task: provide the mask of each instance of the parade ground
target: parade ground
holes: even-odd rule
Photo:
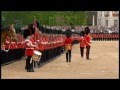
[[[1,66],[1,79],[119,79],[119,41],[93,41],[90,51],[90,56],[91,60],[87,60],[85,56],[86,56],[85,53],[83,58],[81,58],[79,44],[77,44],[73,45],[72,52],[72,58],[70,63],[66,61],[65,56],[66,58],[65,53],[60,55],[60,56],[48,63],[42,66],[37,70],[34,72],[26,72],[25,67],[25,60],[23,60],[16,62],[12,63],[8,65]],[[86,49],[85,50],[86,52]]]

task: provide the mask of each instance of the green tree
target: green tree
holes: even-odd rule
[[[33,23],[34,17],[33,19],[34,15],[42,26],[44,24],[47,25],[69,25],[73,26],[78,25],[86,25],[86,21],[85,16],[86,16],[86,12],[80,11],[2,11],[1,15],[2,17],[1,24],[4,26],[14,23],[15,25],[17,22],[17,26],[26,25]]]

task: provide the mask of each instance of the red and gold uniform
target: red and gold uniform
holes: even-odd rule
[[[80,47],[85,47],[86,43],[85,38],[83,35],[81,38],[80,36]]]
[[[81,57],[83,57],[84,53],[84,48],[86,44],[86,41],[84,36],[81,36],[79,41],[80,43],[80,47]]]
[[[67,37],[65,40],[65,43],[64,44],[66,48],[66,62],[68,62],[68,59],[70,63],[71,61],[71,54],[72,44],[71,46],[73,39],[71,37]],[[69,47],[69,48],[68,49],[68,47]]]
[[[91,36],[89,34],[85,36],[86,42],[86,46],[92,46],[90,45],[91,43]]]
[[[34,49],[34,47],[32,46],[34,42],[33,39],[27,40],[29,39],[25,40],[26,48],[25,55],[27,56],[31,56],[35,53],[33,53]]]
[[[89,59],[89,55],[91,44],[91,40],[92,42],[91,37],[89,34],[85,36],[86,42],[86,50],[87,48],[86,54],[86,58]]]
[[[33,66],[33,62],[32,57],[34,54],[34,47],[36,47],[36,45],[34,45],[34,40],[32,35],[32,37],[31,39],[29,35],[28,37],[25,41],[26,50],[25,51],[25,55],[27,56],[26,63],[26,67],[27,71],[31,71],[29,72],[34,71]]]

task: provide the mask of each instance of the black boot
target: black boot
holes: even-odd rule
[[[69,62],[71,62],[71,59],[69,59]]]
[[[31,69],[30,72],[34,72],[34,69]]]

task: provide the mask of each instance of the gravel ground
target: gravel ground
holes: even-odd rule
[[[72,51],[72,56],[71,63],[65,61],[65,54],[63,54],[52,61],[44,65],[34,72],[26,72],[25,67],[25,60],[20,61],[7,65],[1,67],[1,79],[119,79],[119,42],[117,41],[94,41],[91,48],[90,55],[91,60],[86,60],[85,56],[84,58],[82,58],[80,57],[79,44],[74,45]],[[86,49],[85,50],[86,52]]]

